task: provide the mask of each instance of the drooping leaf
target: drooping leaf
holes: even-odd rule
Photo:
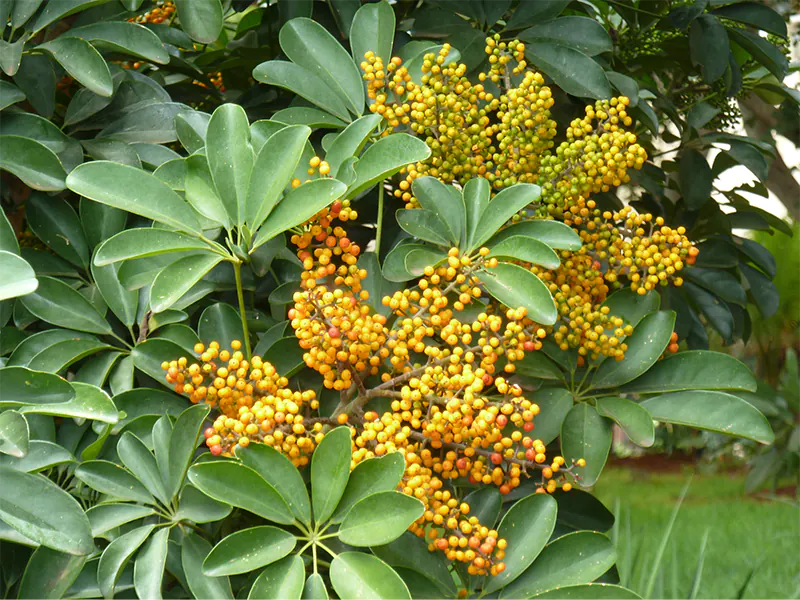
[[[527,309],[529,317],[535,321],[545,325],[554,323],[558,315],[555,303],[546,285],[534,274],[522,267],[511,263],[499,262],[495,268],[485,268],[480,276],[480,280],[492,296],[510,308],[523,308]]]
[[[223,25],[223,9],[220,0],[176,0],[176,6],[178,10],[178,15],[182,28],[193,40],[202,44],[210,44],[216,41],[220,35]]]
[[[601,66],[586,54],[568,46],[547,42],[536,42],[526,44],[525,50],[526,58],[554,80],[556,84],[566,92],[575,96],[593,98],[607,98],[611,96],[611,90],[610,85]]]
[[[29,450],[30,444],[30,434],[28,424],[24,416],[15,410],[10,410],[0,413],[0,453],[19,458],[25,457]]]
[[[108,21],[95,23],[76,28],[69,29],[64,35],[70,37],[77,37],[91,43],[146,60],[160,64],[169,64],[169,56],[163,44],[156,34],[146,27],[139,24],[125,21]]]
[[[611,418],[619,425],[631,441],[642,447],[649,447],[653,445],[655,435],[652,416],[640,405],[624,398],[614,397],[597,398],[596,409],[600,415]]]
[[[573,48],[589,56],[593,56],[613,50],[612,40],[605,28],[592,18],[576,16],[564,16],[551,21],[545,21],[523,31],[518,34],[519,39],[527,43],[537,43],[548,42]]]
[[[76,266],[86,268],[89,263],[89,255],[88,244],[80,221],[76,213],[66,201],[56,198],[51,198],[42,193],[32,193],[26,204],[26,219],[31,228],[44,243],[58,254]]]
[[[0,251],[0,266],[4,274],[3,280],[0,283],[0,301],[26,295],[36,291],[39,284],[36,278],[36,274],[28,262],[16,254],[4,251]]]
[[[0,169],[5,170],[19,177],[25,184],[34,189],[44,191],[59,191],[64,189],[66,173],[58,157],[44,145],[32,139],[25,137],[13,135],[0,135]]]
[[[744,400],[733,395],[717,391],[694,390],[666,394],[645,400],[640,404],[650,412],[654,419],[717,432],[752,440],[765,444],[773,443],[774,435],[766,418],[753,406]]]
[[[610,422],[599,415],[594,407],[586,403],[575,404],[562,422],[561,437],[561,444],[562,454],[568,465],[582,458],[586,460],[586,467],[577,467],[575,473],[579,478],[580,485],[591,486],[596,482],[605,465],[611,445],[612,435]]]
[[[150,308],[155,313],[163,312],[172,306],[217,265],[225,259],[219,254],[208,252],[202,254],[187,256],[173,263],[160,272],[153,282],[150,292]]]
[[[53,40],[37,46],[37,50],[46,52],[54,59],[75,79],[91,91],[99,95],[108,97],[113,94],[113,82],[106,62],[101,55],[92,45],[80,38],[64,36],[60,36]]]
[[[689,30],[689,43],[692,62],[701,66],[704,80],[710,84],[722,76],[728,66],[730,49],[726,29],[714,15],[705,14],[700,16],[691,23]]]

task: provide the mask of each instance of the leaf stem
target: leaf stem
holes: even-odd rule
[[[384,183],[382,180],[379,185],[378,198],[377,228],[375,242],[375,253],[377,258],[380,259],[380,249],[381,243],[382,227],[384,204]]]
[[[241,277],[241,261],[237,260],[233,263],[237,295],[239,306],[241,322],[242,324],[245,349],[245,354],[249,362],[251,358],[251,351],[248,327],[243,293],[243,289]]]
[[[337,554],[320,542],[317,542],[316,546],[317,545],[328,553],[331,557],[336,558]]]

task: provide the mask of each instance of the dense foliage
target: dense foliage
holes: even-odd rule
[[[784,222],[750,205],[740,191],[767,195],[763,182],[723,191],[715,188],[718,175],[740,164],[765,181],[776,150],[769,143],[728,133],[740,99],[750,94],[796,109],[800,96],[784,85],[786,26],[780,15],[756,2],[601,2],[479,0],[410,2],[179,0],[13,0],[0,4],[0,162],[4,216],[0,224],[0,478],[0,548],[3,592],[9,597],[355,597],[638,597],[619,585],[609,531],[614,516],[587,491],[604,471],[615,423],[640,447],[654,444],[654,420],[714,431],[768,445],[775,439],[749,369],[734,357],[707,350],[712,329],[728,344],[751,336],[750,304],[767,320],[777,310],[776,262],[764,246],[732,230],[792,231]],[[796,405],[791,372],[781,392]],[[791,423],[778,442],[795,438]]]

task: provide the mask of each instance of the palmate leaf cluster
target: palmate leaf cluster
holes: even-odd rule
[[[511,308],[522,306],[542,325],[556,321],[555,305],[545,284],[519,262],[557,268],[562,251],[581,247],[576,231],[555,220],[507,222],[541,192],[525,183],[492,195],[485,180],[475,179],[459,189],[429,177],[413,182],[421,209],[397,210],[388,191],[398,171],[431,155],[426,141],[403,132],[385,136],[381,117],[371,114],[359,64],[368,50],[385,59],[399,55],[415,81],[421,81],[424,56],[450,43],[450,59],[465,63],[471,76],[486,69],[485,37],[523,40],[529,65],[544,74],[557,99],[553,117],[563,129],[591,100],[626,94],[639,143],[654,157],[667,144],[675,148],[632,174],[630,205],[683,227],[700,252],[683,285],[639,295],[622,288],[605,301],[633,329],[624,361],[602,360],[586,365],[548,340],[517,365],[516,380],[540,407],[534,435],[568,461],[586,458],[579,485],[590,486],[600,477],[610,449],[613,423],[644,448],[654,443],[654,419],[724,433],[767,445],[773,429],[756,407],[756,382],[742,362],[707,349],[709,327],[727,343],[750,337],[749,305],[767,318],[778,309],[774,257],[759,243],[733,232],[748,228],[781,235],[792,233],[784,222],[749,204],[742,191],[763,195],[774,146],[724,129],[729,103],[749,92],[796,109],[800,97],[781,82],[789,69],[781,44],[787,30],[780,16],[758,2],[601,2],[478,0],[412,2],[183,0],[8,0],[0,4],[0,197],[5,212],[0,222],[0,580],[6,597],[254,597],[457,597],[459,590],[502,597],[637,597],[618,585],[609,511],[586,490],[537,495],[531,481],[503,496],[493,487],[454,486],[453,491],[508,542],[505,571],[494,577],[470,577],[405,529],[422,514],[420,502],[396,490],[406,468],[398,454],[368,460],[351,471],[349,428],[332,428],[302,472],[271,447],[254,444],[223,460],[198,450],[210,414],[206,406],[191,406],[166,383],[161,363],[192,355],[196,343],[243,341],[298,387],[319,392],[321,416],[330,416],[338,400],[306,364],[287,317],[303,266],[286,243],[299,226],[338,199],[360,215],[346,227],[349,238],[366,251],[359,258],[373,311],[390,315],[379,301],[445,258],[450,247],[473,251],[485,245],[498,263],[482,273],[486,295]],[[719,192],[717,177],[738,164],[752,171],[756,182]],[[612,190],[592,197],[606,211],[624,203]],[[660,361],[675,331],[688,349]],[[314,155],[330,165],[329,177],[307,171]]]

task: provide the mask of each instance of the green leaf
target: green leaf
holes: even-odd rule
[[[215,110],[209,122],[206,140],[206,152],[208,163],[218,195],[222,199],[230,221],[240,226],[244,223],[249,182],[255,159],[250,140],[250,131],[247,116],[243,108],[235,104],[224,104]]]
[[[582,245],[581,239],[573,229],[563,223],[552,220],[535,220],[531,221],[525,221],[509,226],[493,236],[486,244],[490,247],[509,237],[519,235],[535,239],[554,249],[579,250]]]
[[[526,44],[525,51],[526,57],[530,63],[538,67],[547,75],[563,90],[567,93],[575,96],[593,98],[609,98],[611,94],[611,88],[602,67],[590,57],[579,51],[564,45],[551,43],[535,42]]]
[[[109,334],[113,331],[110,326],[91,304],[78,292],[62,281],[49,277],[40,277],[37,290],[23,297],[22,302],[26,309],[42,320],[60,327],[67,327],[98,334]]]
[[[347,122],[351,121],[346,105],[339,95],[330,93],[328,84],[322,78],[312,71],[301,66],[287,61],[272,60],[259,64],[253,71],[253,76],[256,81],[286,89],[292,92],[331,114]]]
[[[530,598],[554,588],[590,583],[605,573],[615,562],[615,550],[609,538],[600,533],[588,531],[578,531],[559,538],[548,544],[533,564],[518,578],[502,590],[500,598]]]
[[[530,3],[523,3],[515,10],[506,26],[506,30],[514,30],[524,28],[539,22],[543,22],[548,21],[556,17],[564,10],[571,0],[551,0],[548,2],[542,3],[538,2]]]
[[[128,503],[117,502],[100,504],[91,507],[85,512],[90,524],[93,537],[103,537],[104,534],[120,526],[155,514],[152,508]]]
[[[491,188],[489,182],[485,178],[479,177],[470,179],[464,186],[462,191],[466,214],[466,248],[473,248],[477,229],[479,225],[481,217],[488,206],[490,201],[490,194]]]
[[[320,574],[316,573],[312,573],[307,578],[303,589],[302,596],[302,600],[328,600],[329,596],[325,584],[324,580]]]
[[[103,299],[112,311],[123,324],[130,327],[136,322],[139,294],[134,291],[127,290],[121,283],[118,276],[119,264],[111,264],[104,266],[98,266],[92,263],[91,268],[92,275]]]
[[[165,373],[161,367],[163,362],[174,360],[178,357],[186,354],[186,351],[175,343],[165,339],[152,338],[137,344],[132,351],[130,355],[136,368],[145,373],[166,387],[173,388],[173,386],[167,383],[165,379]]]
[[[273,526],[259,526],[238,531],[224,538],[213,548],[204,561],[203,566],[203,573],[208,576],[216,576],[233,575],[251,572],[273,563],[289,554],[295,547],[297,540],[291,533]]]
[[[202,44],[210,44],[216,41],[222,32],[223,22],[223,8],[220,0],[175,0],[178,11],[178,16],[182,28],[193,40]]]
[[[376,557],[368,554],[357,552],[344,552],[336,556],[331,563],[330,572],[331,583],[339,597],[358,600],[377,599],[410,599],[408,588],[398,574],[385,563]]]
[[[249,467],[255,471],[277,490],[292,512],[299,520],[307,525],[311,525],[311,513],[309,496],[305,484],[299,471],[284,454],[265,444],[252,444],[247,447],[237,446],[235,450],[236,457],[240,459],[245,466]]]
[[[749,291],[754,300],[763,319],[767,319],[776,314],[781,304],[780,294],[774,283],[760,271],[745,264],[739,264],[740,270],[747,280],[749,284]]]
[[[381,138],[366,150],[355,165],[356,179],[347,190],[345,197],[352,198],[365,191],[381,181],[393,175],[411,163],[423,161],[429,157],[431,152],[427,145],[422,140],[407,134],[399,133]]]
[[[125,418],[121,418],[112,430],[112,434],[116,435],[135,418],[145,415],[167,415],[177,417],[186,409],[186,399],[180,396],[161,390],[145,388],[126,391],[114,396],[114,401],[119,411],[126,414]]]
[[[787,28],[784,20],[779,13],[768,6],[757,2],[741,2],[741,3],[720,7],[713,10],[712,14],[734,21],[747,24],[782,37],[787,37]]]
[[[399,567],[411,569],[421,574],[438,586],[440,595],[444,593],[444,597],[456,597],[457,591],[452,576],[448,569],[448,562],[440,552],[431,553],[428,549],[426,541],[410,532],[406,532],[388,544],[371,548],[372,552],[387,564],[394,568]],[[475,507],[470,503],[471,511],[469,516],[476,515]],[[498,492],[486,488],[482,491],[493,491],[499,496]],[[482,525],[487,523],[481,519]]]
[[[709,200],[712,189],[713,179],[712,172],[705,157],[696,150],[690,149],[684,151],[679,158],[679,183],[683,197],[689,210],[698,210]]]
[[[404,282],[422,275],[425,265],[434,265],[447,258],[446,252],[422,244],[404,243],[396,246],[385,256],[383,267],[383,277],[392,282]]]
[[[161,165],[153,172],[153,176],[165,184],[171,189],[178,192],[185,191],[187,176],[187,159],[177,158],[166,162]]]
[[[603,583],[590,583],[571,586],[557,587],[537,595],[533,598],[540,599],[581,600],[641,600],[640,596],[634,592],[619,585]]]
[[[95,490],[121,500],[126,500],[154,505],[154,499],[141,482],[127,470],[111,462],[99,460],[83,462],[75,472],[75,476]]]
[[[265,568],[253,584],[247,600],[299,600],[303,591],[305,572],[303,560],[299,555],[292,555],[272,564]]]
[[[17,470],[32,473],[46,470],[54,466],[66,463],[75,462],[75,458],[71,453],[61,446],[51,442],[34,439],[30,441],[28,452],[24,457],[20,458],[13,457],[9,455],[0,456],[0,465],[4,465],[12,467]]]
[[[74,363],[101,350],[112,349],[113,347],[99,341],[88,339],[82,340],[66,340],[52,345],[36,355],[26,366],[34,370],[57,373],[62,371]]]
[[[295,125],[280,130],[271,136],[258,153],[246,197],[246,220],[251,230],[256,231],[262,225],[279,201],[282,193],[289,183],[300,161],[311,131],[307,126]]]
[[[612,294],[603,302],[601,306],[609,308],[609,314],[623,319],[625,325],[637,326],[645,316],[660,309],[660,295],[654,291],[649,291],[643,295],[639,294],[628,288],[624,288],[617,291]]]
[[[216,341],[220,344],[220,348],[229,349],[233,340],[243,341],[244,336],[239,313],[230,304],[216,303],[205,309],[201,315],[198,324],[198,335],[205,344]]]
[[[186,109],[184,104],[157,101],[149,103],[144,102],[126,111],[118,118],[99,132],[99,137],[121,140],[130,143],[140,143],[167,144],[175,141],[177,137],[174,123],[175,115]]]
[[[376,457],[360,462],[352,471],[344,491],[331,520],[335,523],[341,523],[357,502],[379,492],[396,490],[405,471],[405,459],[401,453],[391,453],[381,457]]]
[[[648,410],[655,420],[668,422],[716,432],[752,440],[769,445],[775,438],[767,419],[752,405],[736,396],[722,392],[697,390],[671,393],[644,400],[641,405]]]
[[[103,242],[125,229],[128,213],[124,211],[95,202],[83,197],[80,202],[79,213],[86,237],[90,248],[95,248]]]
[[[169,56],[163,44],[156,34],[146,27],[139,24],[125,21],[111,21],[109,22],[99,22],[67,30],[62,37],[77,37],[98,46],[160,64],[165,65],[169,63]]]
[[[202,523],[218,521],[222,520],[230,514],[232,510],[231,506],[227,504],[219,502],[205,495],[192,485],[187,484],[183,486],[179,500],[178,518],[185,519],[198,523]]]
[[[17,176],[28,186],[34,189],[44,191],[59,191],[64,189],[66,173],[58,157],[44,145],[34,140],[25,137],[13,135],[0,135],[0,169],[7,171]]]
[[[345,192],[346,185],[334,179],[320,178],[306,183],[288,192],[272,211],[266,219],[256,235],[250,252],[281,233],[308,220],[323,208],[330,204]]]
[[[535,239],[519,235],[506,237],[503,240],[491,247],[490,257],[508,258],[534,264],[541,265],[549,269],[557,269],[561,264],[558,255],[547,245]]]
[[[0,68],[9,76],[19,76],[18,70],[23,57],[23,49],[24,45],[27,40],[26,36],[22,36],[14,43],[10,43],[0,39]],[[26,86],[15,78],[15,82],[22,87]],[[48,112],[52,117],[52,109],[43,112]],[[49,65],[49,60],[43,58]],[[51,73],[53,68],[50,68]]]
[[[122,535],[111,542],[104,550],[99,561],[97,575],[99,588],[105,598],[113,598],[117,581],[122,571],[133,555],[145,541],[156,526],[152,524],[139,527]]]
[[[561,437],[561,445],[562,453],[567,465],[582,458],[586,460],[586,466],[582,468],[576,468],[575,474],[579,478],[579,483],[584,486],[592,486],[597,480],[606,462],[612,441],[612,429],[609,421],[600,416],[594,407],[586,403],[575,404],[562,422]]]
[[[24,92],[10,82],[2,81],[0,84],[0,111],[14,104],[22,101],[26,99]]]
[[[754,392],[757,386],[753,375],[745,365],[731,355],[717,352],[697,350],[682,352],[655,363],[646,373],[622,387],[621,392],[643,394],[705,389],[710,390],[738,390]]]
[[[423,209],[412,209],[410,210],[402,209],[397,211],[396,218],[399,225],[402,229],[411,235],[421,240],[426,241],[442,246],[448,247],[453,245],[457,245],[458,241],[448,238],[452,235],[449,229],[435,213],[429,210]]]
[[[360,71],[345,50],[328,31],[316,22],[308,18],[301,17],[293,19],[285,24],[280,30],[279,39],[282,51],[295,63],[314,73],[342,100],[349,111],[354,115],[361,115],[364,109],[364,89]]]
[[[593,18],[577,16],[565,16],[554,20],[541,22],[523,31],[518,34],[519,39],[527,43],[551,43],[569,47],[589,56],[594,56],[606,52],[611,52],[613,47],[611,38],[605,28]]]
[[[533,351],[535,352],[526,352],[522,360],[515,362],[515,372],[516,374],[539,379],[563,381],[564,375],[556,363],[549,358],[542,352]]]
[[[276,112],[272,116],[271,121],[281,124],[290,125],[304,125],[313,128],[326,128],[339,129],[347,126],[346,122],[322,110],[316,108],[299,106],[291,107]]]
[[[350,475],[351,451],[351,429],[345,425],[327,432],[312,456],[311,467],[311,481],[312,503],[314,519],[317,524],[322,524],[330,518],[340,501],[342,497]]]
[[[137,153],[130,145],[122,141],[109,139],[98,139],[96,140],[88,140],[82,142],[82,146],[91,157],[98,160],[107,160],[124,164],[138,168],[141,168],[141,162]]]
[[[700,16],[691,23],[689,30],[689,46],[692,63],[701,66],[704,80],[710,84],[723,76],[728,66],[730,50],[728,36],[726,29],[714,15],[705,14]]]
[[[148,539],[138,554],[134,566],[134,586],[138,597],[158,600],[162,599],[161,588],[167,557],[170,528],[166,527],[158,530]]]
[[[726,344],[732,343],[733,339],[734,318],[725,302],[718,298],[713,294],[708,292],[701,287],[688,281],[683,284],[683,292],[688,295],[696,309],[704,314],[709,324],[718,331]],[[698,327],[705,333],[702,323],[697,318],[696,322]]]
[[[350,41],[353,59],[356,65],[360,65],[367,51],[372,51],[385,61],[390,60],[395,32],[395,18],[394,11],[388,2],[381,1],[377,3],[364,5],[356,12],[351,26]]]
[[[694,266],[683,272],[686,278],[714,293],[718,297],[729,302],[745,307],[747,303],[747,298],[744,289],[737,278],[722,269],[703,268]]]
[[[676,316],[673,311],[661,311],[648,314],[636,327],[633,334],[626,341],[628,348],[622,361],[604,361],[598,368],[591,382],[592,389],[604,389],[623,385],[646,372],[658,359],[667,347],[674,329]]]
[[[58,62],[66,71],[72,77],[91,91],[101,96],[110,97],[113,93],[113,85],[111,75],[107,65],[101,54],[90,44],[82,39],[65,36],[60,36],[51,41],[36,47],[37,50],[45,52]]]
[[[167,494],[155,457],[140,439],[130,432],[124,432],[117,443],[117,453],[123,465],[146,487],[149,492],[164,504],[168,505],[171,499]]]
[[[212,175],[206,157],[202,155],[193,155],[184,160],[186,169],[185,180],[185,195],[187,202],[205,217],[221,225],[227,230],[231,229],[233,221],[215,187]]]
[[[193,485],[212,498],[249,511],[266,519],[281,524],[291,524],[294,518],[286,503],[274,487],[265,481],[258,473],[246,466],[234,462],[218,461],[194,464],[189,470],[189,479]]]
[[[558,313],[555,303],[546,285],[534,274],[522,267],[511,263],[499,262],[495,268],[484,268],[480,277],[481,282],[491,295],[510,308],[517,308],[522,307],[527,309],[529,318],[543,325],[549,325],[555,323]]]
[[[196,152],[205,146],[210,115],[206,113],[194,110],[187,110],[179,113],[175,117],[175,127],[178,138],[185,149],[191,154]]]
[[[0,466],[0,479],[4,483],[0,488],[0,519],[19,533],[44,547],[78,556],[86,555],[94,551],[94,545],[88,521],[79,503],[69,494],[43,476],[20,472],[8,466]]]
[[[415,179],[412,185],[412,190],[423,209],[431,215],[429,227],[435,227],[441,231],[440,236],[449,239],[450,244],[445,243],[440,245],[462,246],[465,241],[466,233],[466,211],[462,195],[455,187],[446,185],[434,177],[427,176]],[[403,228],[403,225],[399,218],[400,211],[398,211],[398,221]],[[414,211],[408,211],[409,216]]]
[[[0,386],[3,390],[3,394],[0,398],[0,406],[55,404],[67,403],[75,397],[75,389],[64,379],[56,375],[48,373],[43,373],[16,366],[11,366],[0,369]]]
[[[347,513],[338,531],[339,539],[346,544],[353,546],[377,546],[388,543],[400,536],[415,521],[424,513],[424,505],[417,499],[396,491],[383,491],[368,496],[358,501]]]
[[[153,282],[150,292],[150,308],[155,313],[159,313],[171,307],[199,281],[204,277],[218,264],[225,259],[220,255],[209,251],[203,254],[187,256],[173,263],[160,272]]]
[[[18,598],[60,599],[64,597],[67,591],[79,575],[87,560],[88,556],[77,556],[53,550],[40,545],[34,552],[28,562],[19,587]]]
[[[23,415],[14,410],[10,410],[0,413],[0,453],[20,458],[26,456],[30,447],[30,434],[27,421]]]
[[[208,250],[209,246],[196,238],[184,235],[170,230],[150,228],[135,228],[123,231],[106,240],[98,249],[93,260],[94,265],[103,266],[122,261],[168,253],[195,250]]]
[[[39,284],[34,271],[27,261],[16,254],[4,251],[0,251],[0,266],[4,275],[3,279],[0,283],[0,301],[26,295],[36,291]]]
[[[194,532],[190,532],[185,537],[181,546],[181,562],[188,586],[194,598],[215,598],[233,600],[233,595],[228,577],[210,577],[204,574],[202,568],[203,562],[211,550],[210,544]]]
[[[631,107],[636,107],[639,102],[639,87],[636,80],[623,74],[612,71],[606,71],[607,78],[614,88],[629,99]]]
[[[26,218],[31,228],[40,240],[62,257],[78,267],[85,268],[89,266],[89,255],[88,244],[80,221],[76,213],[66,201],[58,198],[52,198],[42,193],[32,193],[26,204]]]
[[[67,178],[67,185],[72,191],[95,201],[117,208],[169,225],[181,231],[191,233],[202,234],[202,229],[181,198],[165,184],[152,175],[140,169],[106,161],[96,161],[81,165],[72,171]]]
[[[368,114],[356,120],[345,128],[342,132],[338,134],[327,151],[325,160],[329,163],[332,177],[336,177],[340,167],[349,157],[358,156],[371,135],[382,122],[382,115]]]
[[[590,493],[578,489],[574,489],[569,492],[558,490],[553,495],[558,505],[558,524],[574,530],[590,529],[603,532],[611,529],[615,520],[614,515],[607,509],[603,503]]]
[[[655,433],[652,416],[640,405],[624,398],[614,397],[605,397],[596,399],[596,409],[600,415],[611,418],[619,425],[631,441],[642,447],[649,447],[653,445]]]
[[[507,540],[509,550],[505,558],[506,569],[501,573],[491,578],[484,589],[484,593],[491,593],[501,589],[519,577],[533,562],[541,552],[555,528],[557,508],[556,502],[551,496],[543,494],[533,494],[515,503],[501,520],[498,530],[499,537]]]
[[[198,444],[201,427],[210,410],[207,405],[195,405],[188,408],[179,415],[174,425],[169,444],[169,475],[166,479],[166,493],[168,498],[173,498],[178,492],[184,480],[186,473]]]
[[[757,61],[763,65],[779,80],[783,80],[788,70],[788,61],[781,49],[764,38],[761,38],[758,34],[738,28],[728,28],[727,30],[731,40],[743,48]]]

